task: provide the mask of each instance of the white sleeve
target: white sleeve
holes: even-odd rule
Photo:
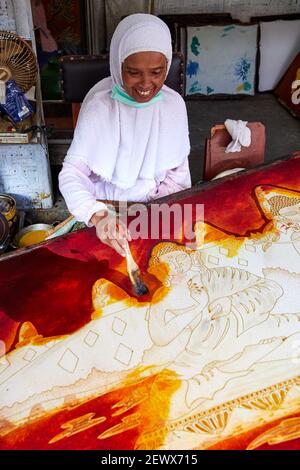
[[[147,194],[147,200],[155,199],[171,194],[187,189],[191,187],[191,178],[189,168],[188,156],[182,164],[176,168],[167,171],[165,177],[163,181],[156,181],[156,187]]]
[[[66,202],[68,208],[70,212],[78,221],[83,222],[88,226],[92,226],[90,220],[94,213],[98,211],[107,209],[106,205],[102,202],[96,200],[95,193],[95,186],[88,176],[92,173],[86,165],[80,161],[75,161],[72,163],[65,161],[62,169],[59,175],[59,188]]]

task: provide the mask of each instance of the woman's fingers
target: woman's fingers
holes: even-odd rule
[[[124,257],[125,257],[125,252],[123,248],[121,246],[116,239],[111,239],[107,237],[106,237],[102,239],[99,239],[103,242],[102,243],[108,246],[113,249],[119,254]]]
[[[126,236],[122,235],[117,227],[113,227],[112,226],[108,232],[108,237],[111,243],[111,246],[119,253],[123,256],[125,256],[125,250],[127,241],[126,240]]]
[[[121,238],[126,239],[129,241],[131,241],[131,236],[129,231],[125,225],[125,224],[120,221],[118,221],[116,225],[115,224],[117,231],[117,235]]]
[[[97,224],[96,231],[98,237],[102,242],[116,250],[121,256],[126,256],[126,251],[125,251],[127,240],[131,241],[131,236],[126,226],[121,222],[117,221],[115,217],[110,218],[106,217]]]
[[[126,254],[125,251],[124,247],[119,243],[119,240],[113,239],[110,240],[111,247],[117,251],[121,256],[125,257]]]
[[[131,241],[132,240],[131,235],[127,227],[122,223],[120,223],[119,226],[120,233],[129,241]]]

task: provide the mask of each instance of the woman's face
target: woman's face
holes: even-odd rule
[[[131,55],[125,59],[122,65],[123,88],[127,93],[138,102],[143,103],[150,101],[158,92],[162,87],[166,78],[167,64],[166,56],[158,52],[140,52]]]

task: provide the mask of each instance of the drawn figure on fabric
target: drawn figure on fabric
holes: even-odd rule
[[[287,286],[299,283],[299,271],[292,273],[272,264],[258,274],[250,266],[246,269],[236,266],[234,257],[226,259],[231,265],[211,267],[205,257],[206,244],[195,251],[175,243],[161,242],[154,247],[150,257],[148,271],[156,276],[163,284],[154,294],[151,302],[139,302],[111,282],[102,278],[94,284],[92,294],[94,310],[90,322],[70,335],[52,338],[42,338],[33,326],[24,324],[16,348],[0,359],[0,415],[5,433],[13,423],[23,423],[30,418],[33,409],[41,415],[51,410],[66,406],[69,397],[79,403],[102,395],[121,386],[139,382],[142,378],[168,370],[175,374],[182,384],[172,397],[169,412],[170,420],[180,417],[216,397],[222,401],[266,383],[274,384],[281,376],[292,377],[297,367],[293,362],[293,342],[300,340],[300,309],[294,301],[295,293]],[[292,205],[282,198],[274,201],[273,217],[289,217],[295,230],[299,221],[299,201]],[[253,265],[260,263],[261,252],[251,253]],[[246,237],[241,244],[241,250],[249,241]],[[262,253],[273,250],[272,246]]]
[[[150,263],[151,272],[155,272],[154,266],[158,263],[167,263],[168,273],[164,283],[169,286],[167,294],[163,296],[164,287],[158,290],[149,311],[149,332],[154,345],[143,357],[144,361],[153,360],[153,354],[156,361],[169,358],[180,364],[182,353],[191,357],[186,361],[187,375],[193,371],[192,365],[195,360],[196,369],[208,355],[219,346],[223,350],[223,358],[226,354],[227,334],[229,330],[230,343],[236,337],[235,343],[238,350],[242,341],[238,338],[249,329],[258,325],[267,319],[278,298],[282,295],[282,289],[275,282],[266,280],[241,269],[228,267],[208,269],[200,261],[199,253],[195,252],[189,253],[185,248],[179,249],[173,244],[162,243],[156,246],[153,251]],[[227,351],[232,354],[232,344]],[[161,298],[160,302],[155,302],[156,298]]]
[[[261,243],[265,251],[271,247],[273,242],[280,244],[285,243],[291,243],[299,256],[300,254],[300,196],[299,192],[293,191],[284,191],[279,188],[269,186],[260,186],[256,188],[256,195],[263,211],[265,214],[272,222],[274,229],[273,233],[268,235],[255,243]]]

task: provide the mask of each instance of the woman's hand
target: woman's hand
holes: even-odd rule
[[[116,214],[108,211],[99,211],[92,216],[91,221],[95,227],[97,236],[100,240],[100,241],[114,249],[118,253],[125,258],[126,253],[125,248],[127,242],[126,240],[130,241],[131,237],[129,232],[126,227],[119,219]]]

